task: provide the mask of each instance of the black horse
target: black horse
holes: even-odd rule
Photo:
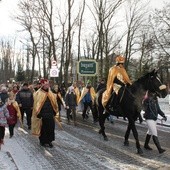
[[[142,109],[142,101],[146,93],[146,91],[156,92],[158,96],[162,98],[166,97],[167,93],[167,90],[165,84],[164,86],[158,77],[157,72],[158,71],[153,70],[153,71],[148,73],[140,78],[131,85],[129,86],[122,86],[120,89],[117,97],[119,102],[119,106],[118,109],[114,110],[110,110],[109,112],[105,110],[105,112],[101,102],[103,91],[104,93],[105,89],[101,89],[97,94],[96,100],[98,112],[99,114],[99,123],[100,127],[99,134],[103,134],[104,140],[108,140],[108,139],[105,133],[105,125],[104,127],[105,120],[108,116],[110,114],[117,116],[127,117],[128,121],[128,124],[127,129],[125,134],[125,138],[124,145],[128,145],[129,144],[128,140],[130,133],[131,129],[134,137],[136,141],[137,154],[142,154],[143,152],[140,146],[137,129],[136,130],[135,122],[140,115],[140,113]]]

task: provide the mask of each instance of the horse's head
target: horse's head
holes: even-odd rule
[[[166,85],[163,84],[158,76],[157,72],[154,68],[154,70],[148,73],[144,76],[139,79],[143,82],[143,86],[145,90],[148,90],[157,94],[158,97],[164,98],[166,97],[168,93],[167,90]]]

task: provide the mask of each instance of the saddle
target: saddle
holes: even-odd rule
[[[119,92],[118,95],[113,91],[109,100],[108,101],[108,102],[105,107],[106,111],[113,115],[118,116],[120,116],[121,112],[119,102],[120,100],[118,96],[119,96]],[[123,88],[125,84],[122,82],[116,77],[115,76],[114,83],[121,85]]]

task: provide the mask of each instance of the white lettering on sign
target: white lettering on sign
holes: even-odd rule
[[[94,71],[91,71],[87,70],[89,71],[83,70],[80,72],[83,74],[94,74]]]
[[[81,63],[81,67],[89,68],[94,67],[94,63]]]

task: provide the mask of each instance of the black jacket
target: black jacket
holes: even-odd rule
[[[160,108],[159,103],[158,105],[158,100],[151,97],[146,99],[145,98],[143,105],[144,105],[144,109],[145,113],[144,114],[144,118],[147,119],[157,120],[158,114],[162,116],[163,117],[165,117],[165,115],[161,109]]]
[[[8,97],[8,93],[6,92],[1,92],[0,95],[0,97],[3,103],[5,104],[6,101]]]
[[[70,106],[68,107],[73,108],[77,106],[76,99],[76,94],[72,93],[67,93],[65,97],[65,102],[66,106]]]
[[[17,104],[22,104],[22,108],[29,108],[33,107],[33,94],[30,89],[23,89],[19,91],[16,96],[16,101],[19,103]]]
[[[105,88],[106,88],[106,84],[102,83],[99,83],[96,90],[97,92],[102,89]]]

